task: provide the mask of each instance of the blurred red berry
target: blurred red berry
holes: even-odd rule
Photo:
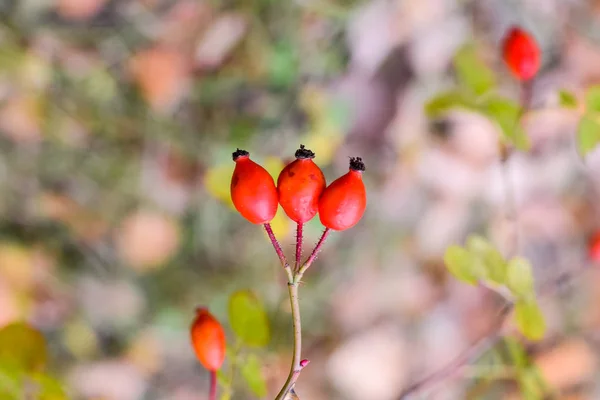
[[[525,81],[533,78],[538,72],[540,68],[540,49],[536,41],[533,36],[524,30],[518,27],[512,27],[506,34],[503,41],[503,57],[505,62],[512,73],[517,79]]]
[[[596,234],[596,236],[595,234],[589,244],[589,257],[591,261],[596,262],[600,262],[600,233]]]
[[[366,208],[366,190],[362,178],[362,174],[365,169],[365,166],[360,157],[350,159],[349,172],[331,183],[324,191],[319,201],[319,214],[321,222],[325,227],[339,231],[350,228],[356,224],[362,217]]]
[[[233,159],[236,164],[232,177],[230,189],[233,203],[242,216],[251,222],[257,224],[262,224],[270,222],[276,214],[278,206],[278,196],[276,187],[273,179],[269,173],[261,166],[250,159],[247,151],[238,149],[233,155]]]
[[[222,326],[217,319],[212,316],[206,308],[200,308],[196,310],[196,316],[191,327],[191,339],[194,350],[199,361],[207,370],[214,372],[220,369],[224,361],[226,348],[225,333]]]
[[[326,186],[326,180],[321,170],[313,161],[315,154],[301,145],[295,154],[296,160],[287,165],[281,172],[277,181],[277,187],[279,198],[279,202],[289,218],[298,223],[303,223],[312,219],[318,211],[318,207],[319,199]]]

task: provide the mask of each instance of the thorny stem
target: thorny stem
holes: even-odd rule
[[[311,266],[321,250],[323,245],[332,229],[326,228],[323,233],[312,252],[307,260],[297,272],[295,276],[295,282],[299,282],[302,278],[307,269]]]
[[[303,223],[298,223],[297,225],[296,242],[296,249],[295,258],[296,256],[295,262],[294,273],[296,273],[300,267],[301,261],[302,252],[303,232]]]
[[[303,368],[308,364],[308,360],[301,361],[302,337],[300,308],[299,307],[298,289],[302,276],[315,260],[323,245],[331,229],[326,228],[311,254],[305,263],[301,265],[302,228],[302,224],[298,224],[297,233],[296,256],[296,267],[293,272],[289,266],[279,244],[276,239],[269,224],[265,224],[265,228],[282,263],[288,274],[288,289],[290,301],[293,323],[293,334],[294,342],[292,362],[288,376],[284,385],[278,394],[275,400],[281,400],[285,399],[288,393],[294,386]]]
[[[517,209],[515,194],[511,180],[510,167],[509,163],[510,159],[510,152],[508,152],[506,156],[502,161],[504,165],[502,169],[503,179],[505,188],[506,206],[507,208],[506,213],[508,221],[512,222],[514,226],[513,238],[510,243],[510,246],[507,252],[510,257],[518,253],[519,245],[519,231]],[[529,80],[521,83],[520,105],[521,107],[515,123],[514,130],[518,129],[522,118],[530,109],[533,95],[533,80]]]
[[[284,385],[278,394],[275,400],[283,400],[289,391],[294,385],[302,369],[300,364],[301,358],[302,339],[301,328],[301,321],[298,297],[298,285],[296,282],[288,283],[288,288],[292,313],[293,323],[294,343],[292,363],[288,377]]]
[[[210,371],[210,379],[209,400],[216,400],[217,398],[217,375],[216,371]]]
[[[286,258],[280,245],[275,236],[271,227],[270,223],[264,223],[264,227],[280,260],[281,264],[284,268],[288,277],[288,282],[294,282],[294,276],[290,266]]]

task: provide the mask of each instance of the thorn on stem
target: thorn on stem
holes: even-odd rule
[[[310,362],[310,360],[306,359],[304,359],[300,361],[300,367],[303,368],[307,366]]]

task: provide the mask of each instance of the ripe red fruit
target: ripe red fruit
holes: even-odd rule
[[[518,27],[511,27],[507,33],[503,42],[503,57],[505,62],[514,76],[518,79],[523,81],[531,79],[536,75],[540,68],[540,49],[533,36],[524,30]]]
[[[270,222],[276,214],[278,205],[278,196],[274,181],[270,174],[261,166],[250,159],[247,151],[238,149],[232,155],[236,165],[232,177],[230,189],[233,203],[242,216],[251,222],[257,224],[262,224]]]
[[[349,172],[331,183],[324,191],[319,201],[319,214],[321,222],[325,227],[339,231],[347,229],[355,225],[363,215],[366,207],[366,192],[364,184],[362,180],[362,173],[366,168],[360,157],[350,159]]]
[[[597,234],[593,236],[589,243],[589,257],[591,261],[596,262],[600,262],[600,233],[597,233]]]
[[[295,154],[296,160],[287,165],[280,173],[277,182],[277,187],[279,198],[279,202],[289,218],[298,223],[303,223],[312,219],[318,211],[319,198],[326,186],[326,180],[321,170],[313,161],[315,154],[301,145]]]
[[[191,341],[197,357],[200,363],[208,370],[213,372],[219,370],[224,362],[226,345],[225,338],[225,334],[223,328],[217,319],[212,316],[206,308],[198,308],[196,311],[196,316],[191,328]]]

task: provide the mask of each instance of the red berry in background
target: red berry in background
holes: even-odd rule
[[[600,262],[600,233],[596,233],[592,238],[589,243],[589,256],[590,260],[597,263]]]
[[[326,186],[326,180],[321,170],[313,161],[315,154],[301,145],[295,154],[296,160],[287,165],[281,172],[277,181],[277,187],[279,198],[279,202],[289,218],[298,223],[303,223],[312,219],[318,211],[318,207],[319,199]]]
[[[511,27],[505,35],[503,43],[503,57],[505,62],[514,76],[518,79],[524,81],[533,78],[538,72],[540,68],[540,49],[534,37],[526,31],[518,27]]]
[[[247,151],[238,149],[233,155],[233,159],[236,164],[232,177],[230,189],[233,203],[242,216],[251,222],[257,224],[262,224],[270,222],[276,214],[278,205],[278,199],[277,190],[273,179],[269,173],[261,166],[250,159]]]
[[[360,220],[364,213],[366,206],[366,192],[362,177],[365,166],[360,157],[350,159],[349,172],[331,183],[324,191],[319,201],[319,214],[321,222],[325,227],[339,231],[347,229],[353,226]]]
[[[219,370],[224,362],[226,345],[225,338],[225,333],[223,328],[219,321],[212,316],[206,308],[198,308],[196,311],[196,316],[191,327],[191,339],[194,350],[199,361],[206,369],[213,372]]]

